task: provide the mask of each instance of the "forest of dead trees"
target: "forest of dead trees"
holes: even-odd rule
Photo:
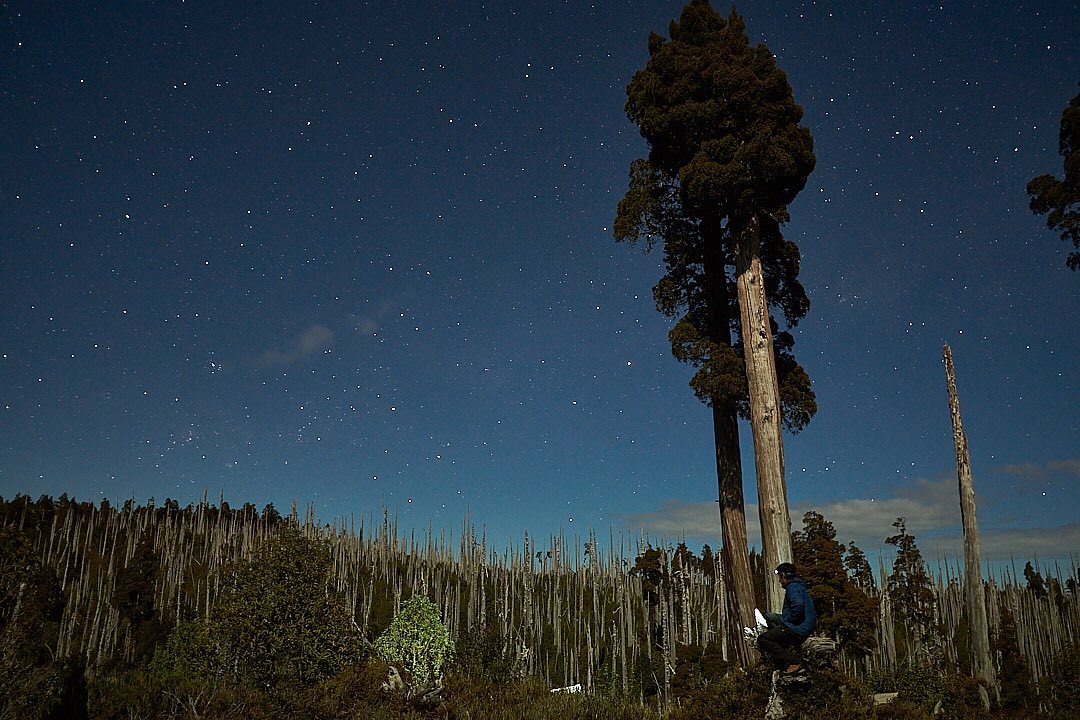
[[[55,578],[62,603],[51,651],[55,657],[77,658],[87,679],[113,664],[143,655],[182,620],[207,616],[219,593],[223,568],[244,557],[286,525],[327,543],[331,560],[328,587],[367,639],[383,631],[407,598],[418,592],[433,600],[454,639],[481,632],[500,639],[503,652],[513,656],[525,674],[543,679],[552,686],[582,685],[588,692],[606,688],[639,697],[663,696],[689,677],[722,673],[736,657],[727,628],[729,594],[716,557],[707,545],[699,557],[681,544],[651,543],[641,535],[611,532],[601,543],[592,532],[585,541],[556,536],[540,540],[526,536],[517,548],[497,548],[467,522],[458,536],[401,534],[391,517],[319,525],[313,515],[283,517],[272,508],[214,506],[205,502],[181,508],[176,502],[112,505],[19,496],[0,503],[4,563],[17,563],[16,545],[29,548],[40,570]],[[847,673],[864,676],[889,672],[904,664],[971,669],[966,652],[963,580],[955,562],[941,561],[939,571],[929,569],[900,518],[886,542],[897,550],[891,567],[883,560],[875,574],[859,548],[837,544],[831,523],[814,512],[793,535],[796,557],[823,612],[819,629],[840,640],[839,662]],[[984,591],[999,664],[1010,662],[1029,674],[1034,688],[1060,649],[1080,641],[1080,611],[1074,567],[1027,565],[1021,571],[1009,566],[985,580]],[[0,603],[0,633],[10,633],[30,600],[8,572]],[[765,574],[760,556],[753,554],[758,596],[763,605]]]

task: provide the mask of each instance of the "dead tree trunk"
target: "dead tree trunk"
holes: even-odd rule
[[[979,539],[973,483],[968,446],[961,420],[952,354],[949,346],[945,343],[943,352],[957,466],[961,512],[964,537],[965,577],[965,599],[970,631],[970,647],[974,674],[983,677],[996,690],[996,672],[991,656],[985,597],[981,575],[981,567]],[[989,710],[989,699],[983,694],[983,703]]]
[[[759,220],[754,216],[738,231],[736,258],[737,292],[740,311],[745,365],[748,386],[764,558],[767,571],[793,559],[791,544],[791,526],[787,502],[781,427],[781,411],[769,312],[760,257]],[[783,588],[776,582],[766,582],[769,610],[778,611],[783,601]]]

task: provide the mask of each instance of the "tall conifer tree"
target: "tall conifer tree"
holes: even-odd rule
[[[846,568],[844,556],[845,546],[837,541],[835,527],[818,512],[810,511],[803,516],[803,529],[792,532],[792,541],[795,560],[801,577],[805,579],[818,615],[815,631],[826,635],[838,641],[843,649],[852,657],[864,656],[872,650],[878,614],[878,601],[867,594]]]
[[[920,651],[932,660],[931,640],[935,634],[935,597],[932,582],[914,536],[907,532],[905,518],[899,517],[893,524],[896,534],[885,539],[885,543],[896,547],[896,552],[892,572],[886,579],[886,588],[898,626],[898,640],[907,662],[913,662]]]
[[[791,328],[808,312],[809,302],[799,279],[799,248],[782,236],[781,227],[788,219],[787,206],[803,187],[815,162],[809,130],[799,125],[802,114],[785,75],[766,46],[751,47],[742,18],[734,12],[726,19],[715,12],[706,0],[692,0],[669,27],[670,40],[653,33],[649,39],[650,58],[628,85],[626,111],[648,143],[649,156],[631,164],[630,186],[617,211],[614,234],[619,241],[643,241],[647,250],[662,240],[666,273],[653,289],[658,310],[677,321],[669,335],[675,357],[698,368],[690,383],[698,397],[712,407],[726,575],[731,578],[742,623],[748,623],[754,607],[747,555],[737,418],[750,418],[754,435],[761,521],[767,566],[792,559],[780,432],[781,423],[794,432],[802,429],[817,409],[809,378],[792,356],[793,339],[769,311],[777,310]],[[770,583],[770,605],[779,605],[779,588]]]

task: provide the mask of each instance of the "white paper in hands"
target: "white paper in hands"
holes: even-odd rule
[[[754,640],[767,629],[767,623],[763,615],[759,609],[755,608],[755,618],[757,625],[756,627],[744,627],[744,635],[747,639]]]

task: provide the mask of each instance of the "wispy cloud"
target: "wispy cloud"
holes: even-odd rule
[[[1032,560],[1073,559],[1080,550],[1080,523],[1072,523],[1064,525],[1051,527],[1013,528],[980,528],[980,552],[982,562],[1017,560],[1021,561]],[[934,545],[940,553],[947,556],[963,557],[963,539],[960,533],[934,537]]]
[[[404,295],[396,294],[381,299],[376,303],[369,303],[363,312],[352,314],[351,319],[354,331],[362,337],[369,337],[377,334],[386,320],[394,315],[401,308],[404,301]]]
[[[333,344],[334,338],[333,332],[325,326],[320,324],[314,324],[307,328],[298,336],[292,339],[284,348],[276,347],[263,352],[256,361],[256,365],[261,367],[288,366],[301,359],[326,350]]]
[[[1033,463],[1011,464],[997,467],[995,472],[1015,477],[1019,479],[1040,481],[1045,479],[1068,478],[1075,478],[1080,479],[1080,458],[1050,461],[1043,464]]]
[[[899,517],[904,517],[907,531],[915,536],[924,556],[931,560],[936,556],[959,557],[963,555],[963,539],[956,480],[949,478],[938,480],[920,479],[909,487],[896,488],[890,497],[835,500],[827,503],[796,504],[790,509],[793,529],[801,528],[803,515],[809,511],[819,512],[834,525],[839,543],[853,542],[872,555],[885,547],[885,538],[894,534],[893,522]],[[1053,527],[980,527],[982,560],[1007,560],[1011,557],[1029,559],[1037,556],[1041,559],[1070,558],[1080,550],[1080,523]],[[721,541],[718,508],[715,502],[691,502],[669,499],[659,509],[625,516],[620,519],[630,529],[642,529],[651,536],[670,539],[682,538],[715,544]],[[756,504],[746,504],[748,542],[760,548],[761,536]],[[1074,467],[1071,461],[1049,465],[1064,465],[1069,472]]]
[[[1046,467],[1033,463],[1024,463],[1022,464],[1012,464],[1001,466],[995,470],[1002,474],[1013,476],[1020,478],[1037,478],[1046,475]]]
[[[1047,464],[1047,468],[1052,472],[1058,472],[1066,474],[1076,478],[1080,479],[1080,459],[1066,459],[1068,460],[1054,461]]]
[[[658,510],[621,516],[620,521],[632,530],[642,529],[649,534],[669,538],[683,537],[705,539],[718,537],[720,533],[718,507],[715,502],[686,502],[675,499],[667,499]],[[749,530],[751,506],[747,506],[747,522]],[[755,524],[756,535],[760,538],[760,532]]]

